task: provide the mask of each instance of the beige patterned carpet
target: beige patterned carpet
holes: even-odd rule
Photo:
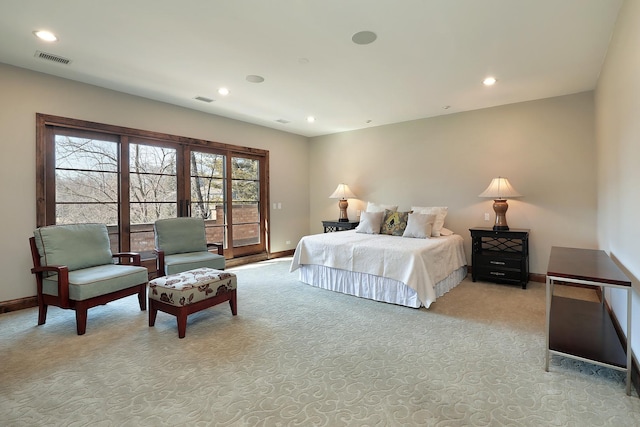
[[[232,317],[227,303],[190,316],[185,340],[178,340],[175,318],[160,312],[154,329],[147,326],[147,313],[138,311],[135,296],[90,310],[86,336],[76,336],[74,313],[51,307],[46,326],[36,326],[37,310],[31,309],[0,315],[0,425],[5,426],[505,426],[640,426],[640,398],[625,396],[622,373],[554,356],[549,374],[544,371],[544,285],[532,282],[529,289],[466,281],[436,302],[429,310],[418,310],[346,296],[299,283],[296,274],[288,273],[289,258],[231,269],[238,276],[239,316]]]

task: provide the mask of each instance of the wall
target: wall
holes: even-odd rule
[[[0,210],[1,235],[0,244],[0,270],[4,273],[0,284],[0,301],[6,301],[35,295],[35,281],[30,273],[31,263],[28,240],[35,226],[35,118],[36,112],[215,141],[270,150],[270,201],[281,203],[282,209],[270,211],[271,250],[275,252],[293,249],[301,236],[308,234],[309,224],[308,171],[309,156],[307,138],[276,130],[228,119],[63,79],[6,65],[0,63],[0,145],[3,154],[0,158],[0,195],[3,206]]]
[[[478,197],[495,176],[506,176],[524,198],[510,200],[507,218],[510,228],[530,228],[530,269],[532,273],[545,274],[551,245],[596,248],[596,156],[593,120],[594,111],[593,92],[577,94],[371,128],[362,130],[312,138],[310,149],[311,231],[322,232],[321,219],[338,219],[337,200],[327,199],[339,182],[346,182],[360,199],[349,201],[348,218],[355,218],[358,209],[364,209],[367,201],[399,205],[399,210],[408,210],[412,206],[448,206],[450,210],[444,225],[464,237],[468,262],[471,263],[469,227],[492,226],[492,222],[484,222],[484,213],[489,212],[493,221],[492,201]]]
[[[640,351],[640,222],[637,217],[640,210],[640,194],[638,189],[640,181],[640,57],[638,50],[640,39],[640,0],[627,0],[621,9],[602,70],[596,91],[596,131],[598,162],[598,244],[614,258],[632,280],[634,289],[632,301],[632,347],[636,356]],[[625,292],[613,291],[606,295],[627,334],[625,321],[627,312]]]

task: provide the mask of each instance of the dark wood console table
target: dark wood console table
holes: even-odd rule
[[[549,370],[550,355],[555,354],[626,372],[626,393],[630,396],[631,386],[631,282],[604,251],[598,250],[552,247],[548,267],[546,283],[546,344],[545,371]],[[555,282],[565,282],[603,288],[607,287],[618,288],[627,291],[627,329],[626,350],[619,339],[608,311],[603,303],[578,300],[553,295]]]

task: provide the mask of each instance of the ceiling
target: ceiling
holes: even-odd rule
[[[1,0],[0,5],[0,62],[176,105],[310,137],[536,99],[575,93],[594,89],[622,0],[186,0]],[[373,31],[378,38],[369,45],[354,44],[351,36],[360,31]],[[32,34],[43,28],[58,35],[57,42],[45,43]],[[34,56],[39,51],[71,60],[67,65]],[[486,88],[481,81],[491,74],[498,82]],[[263,76],[263,83],[247,82],[247,75]],[[227,97],[217,94],[221,86],[230,89]],[[196,97],[211,98],[214,102],[197,101]],[[307,122],[307,116],[315,116],[315,123]]]

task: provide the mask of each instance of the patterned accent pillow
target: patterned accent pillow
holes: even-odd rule
[[[381,234],[393,235],[398,236],[402,236],[407,225],[408,217],[409,212],[400,212],[385,210],[385,214],[383,220],[381,228]]]

